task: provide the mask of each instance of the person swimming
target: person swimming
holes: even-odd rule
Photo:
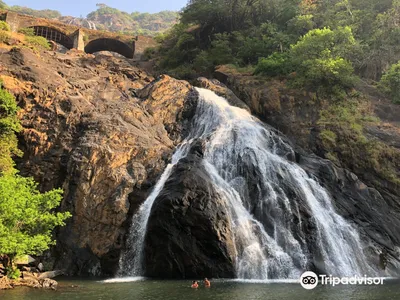
[[[197,289],[199,286],[197,281],[193,281],[191,287],[192,288],[193,288]]]
[[[204,282],[205,287],[210,287],[211,285],[210,281],[206,278],[205,277]]]

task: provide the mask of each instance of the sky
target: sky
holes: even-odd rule
[[[136,11],[153,13],[165,10],[173,10],[177,11],[186,6],[187,0],[3,0],[7,5],[11,6],[16,5],[29,7],[35,9],[50,9],[60,11],[64,15],[69,15],[77,17],[84,16],[84,17],[89,13],[97,9],[96,4],[99,3],[103,3],[107,5],[129,13]]]

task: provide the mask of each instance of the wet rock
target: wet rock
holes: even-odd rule
[[[43,279],[42,281],[40,280],[42,288],[47,289],[49,289],[56,290],[58,286],[58,283],[54,280],[47,278]]]
[[[49,279],[65,274],[64,273],[62,270],[55,270],[53,271],[49,271],[42,273],[37,277],[40,279],[50,278]]]
[[[203,77],[199,77],[195,82],[195,84],[199,85],[200,87],[205,88],[211,90],[217,94],[218,95],[225,98],[232,106],[235,106],[246,110],[250,112],[250,109],[247,104],[240,99],[225,85],[219,81],[215,79],[208,79]]]
[[[356,226],[361,234],[363,241],[366,246],[366,252],[372,261],[376,261],[376,265],[380,264],[382,250],[385,254],[385,269],[392,275],[397,274],[400,267],[400,257],[396,252],[400,244],[400,214],[398,210],[393,210],[393,205],[399,206],[400,204],[388,203],[386,199],[375,189],[367,186],[354,174],[345,169],[338,167],[328,160],[324,160],[315,156],[306,155],[302,154],[300,158],[299,163],[304,169],[317,178],[321,185],[323,185],[328,191],[333,200],[333,204],[340,215]]]
[[[196,151],[180,161],[175,167],[171,176],[155,201],[149,220],[145,243],[145,256],[146,276],[164,278],[187,278],[214,277],[233,278],[235,273],[235,250],[232,238],[231,225],[225,208],[224,201],[212,185],[211,180],[200,160],[201,152],[198,146]]]
[[[240,74],[223,65],[215,72],[214,76],[225,84],[250,107],[252,113],[268,124],[278,129],[288,138],[295,149],[295,155],[288,155],[287,158],[298,163],[311,174],[327,189],[334,200],[334,204],[337,210],[345,219],[358,226],[367,244],[367,252],[379,263],[379,254],[382,249],[387,249],[389,260],[387,269],[393,270],[400,267],[400,256],[396,253],[400,243],[400,199],[399,186],[389,182],[374,172],[374,167],[361,169],[354,169],[352,173],[344,168],[352,168],[353,161],[339,167],[329,161],[308,153],[322,154],[317,139],[318,134],[317,125],[321,112],[327,104],[311,93],[289,89],[282,80],[259,78],[250,74]],[[399,107],[381,98],[373,87],[369,86],[360,90],[365,93],[371,106],[384,123],[378,126],[372,125],[366,125],[364,129],[369,136],[393,147],[393,152],[398,151],[399,129]],[[385,157],[389,162],[392,157]],[[307,213],[303,212],[305,219]]]

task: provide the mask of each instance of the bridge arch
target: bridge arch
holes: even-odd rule
[[[85,49],[84,49],[86,53],[93,53],[101,51],[109,51],[118,53],[126,57],[127,58],[133,58],[134,53],[134,49],[125,43],[115,39],[107,38],[98,38],[100,39],[93,40],[88,43],[85,47]]]
[[[68,49],[72,49],[74,45],[73,40],[68,36],[64,33],[57,29],[51,27],[45,26],[32,26],[29,28],[33,28],[36,36],[40,36],[44,37],[48,40],[49,40],[53,41],[62,45]]]

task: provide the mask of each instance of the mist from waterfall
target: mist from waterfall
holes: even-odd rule
[[[120,276],[140,276],[144,275],[143,264],[143,252],[147,223],[154,202],[179,160],[187,155],[192,144],[199,139],[204,142],[204,165],[212,180],[216,190],[225,200],[233,228],[232,232],[236,250],[236,277],[247,279],[272,279],[299,278],[300,274],[312,265],[328,274],[339,276],[368,275],[375,275],[376,271],[371,268],[363,252],[363,247],[357,229],[336,213],[328,192],[291,159],[295,156],[293,149],[272,130],[245,110],[232,106],[223,98],[208,90],[198,88],[199,99],[191,133],[176,150],[171,162],[166,168],[152,192],[133,217],[130,233],[127,243],[128,249],[120,258]],[[305,238],[312,234],[312,242]],[[305,214],[307,224],[303,224]]]

